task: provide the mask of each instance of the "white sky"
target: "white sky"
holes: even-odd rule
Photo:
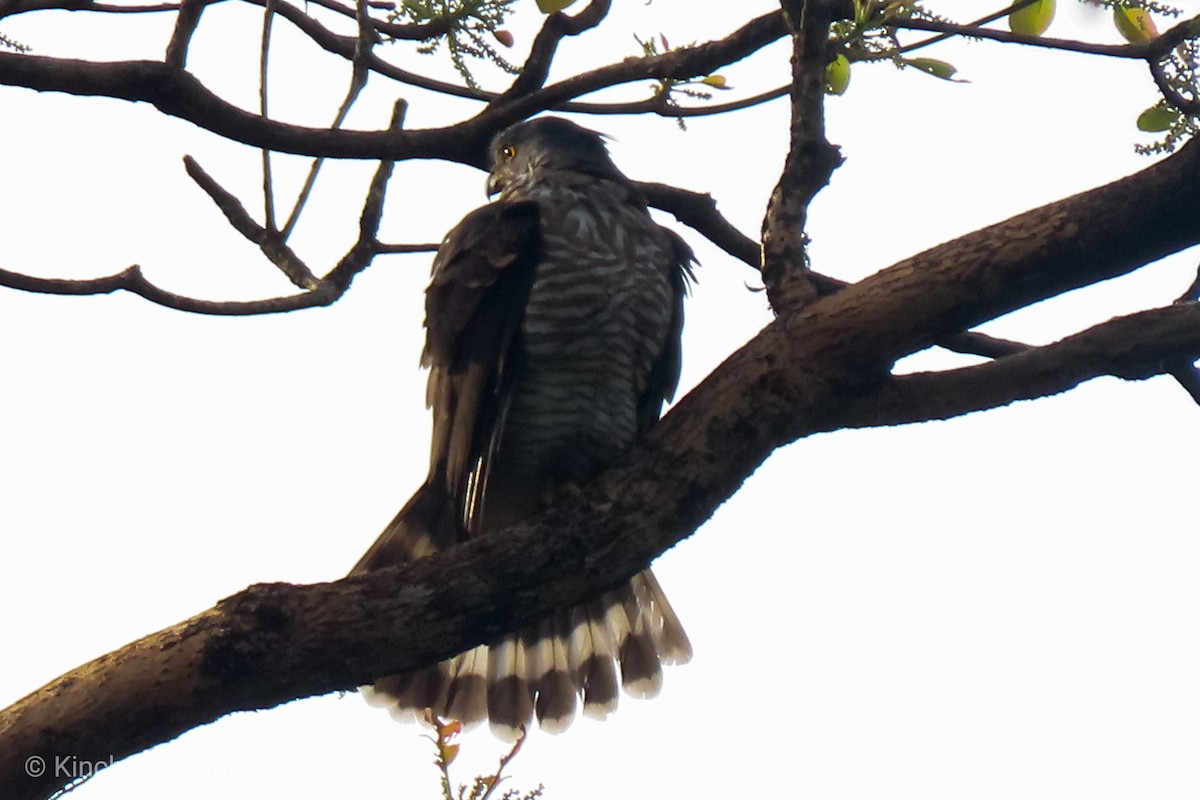
[[[535,733],[513,769],[515,787],[545,784],[547,798],[768,796],[842,798],[1192,798],[1200,778],[1200,554],[1193,501],[1200,411],[1169,379],[1129,384],[1106,378],[1067,395],[943,423],[823,435],[779,451],[712,520],[655,566],[697,649],[693,664],[671,670],[657,701],[629,701],[605,724],[582,720],[560,738]],[[254,581],[322,581],[342,576],[423,477],[428,435],[418,358],[427,256],[381,258],[334,308],[261,318],[208,318],[166,310],[131,296],[64,298],[0,291],[4,417],[0,432],[0,641],[5,641],[0,706],[74,666],[203,609]],[[1156,97],[1139,63],[956,42],[929,54],[954,62],[971,84],[952,84],[882,66],[856,68],[848,95],[829,101],[830,135],[848,159],[814,207],[810,230],[816,269],[853,280],[948,238],[1149,165],[1133,153],[1135,115]],[[167,289],[220,300],[272,296],[291,288],[223,219],[180,168],[186,152],[257,210],[258,152],[126,103],[2,89],[0,267],[60,278],[108,274],[136,262]],[[309,699],[261,713],[232,716],[105,770],[79,791],[79,798],[436,797],[437,777],[422,733],[349,696]],[[784,153],[785,100],[736,115],[693,120],[684,134],[668,119],[596,118],[587,124],[614,134],[613,155],[630,176],[711,192],[733,222],[754,236]],[[769,319],[751,271],[684,230],[703,263],[687,315],[684,385],[690,387]],[[989,324],[987,331],[1042,343],[1118,314],[1171,302],[1193,277],[1193,253]],[[674,44],[718,36],[773,2],[621,4],[603,30],[563,46],[563,71],[633,54],[632,35],[665,31]],[[443,164],[403,164],[393,178],[383,234],[390,241],[432,241],[483,199],[481,172]],[[0,30],[44,53],[108,59],[158,57],[170,19],[43,14],[0,21]],[[259,23],[253,9],[224,4],[208,9],[189,66],[224,96],[252,108]],[[280,23],[272,111],[288,121],[326,125],[348,78]],[[293,242],[314,268],[329,267],[351,241],[371,163],[331,165]],[[435,99],[374,78],[351,125],[381,128],[398,91],[411,99],[410,127],[444,123],[474,106]],[[772,88],[786,80],[786,45],[722,71],[740,93]],[[1051,33],[1117,40],[1102,14],[1066,2]],[[461,781],[492,763],[502,747],[483,730],[466,736]],[[990,9],[963,0],[938,6],[964,20]],[[296,186],[304,159],[279,158],[284,186]],[[511,25],[521,47],[538,23],[534,14]],[[942,354],[914,358],[913,369],[961,362]],[[409,65],[444,74],[443,57]]]

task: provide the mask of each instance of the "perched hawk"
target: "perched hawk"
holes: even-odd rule
[[[678,383],[682,302],[693,253],[679,237],[652,221],[640,192],[613,164],[600,135],[560,118],[540,118],[505,129],[492,143],[487,191],[499,199],[469,214],[446,236],[436,255],[426,298],[426,343],[421,362],[430,369],[426,400],[433,413],[431,465],[426,481],[357,564],[352,574],[405,562],[515,523],[539,511],[564,485],[584,483],[606,467],[657,419]],[[580,699],[585,715],[603,718],[617,706],[617,678],[631,696],[653,697],[661,686],[661,664],[685,662],[692,652],[687,638],[653,574],[646,569],[621,588],[579,607],[564,609],[542,623],[423,670],[385,677],[363,692],[401,718],[429,708],[437,715],[470,723],[488,719],[497,735],[510,738],[535,715],[544,730],[561,731],[571,723]]]

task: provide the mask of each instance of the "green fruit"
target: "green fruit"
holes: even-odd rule
[[[840,96],[846,92],[851,76],[851,64],[845,55],[839,53],[826,67],[825,73],[826,93]]]
[[[1141,43],[1152,40],[1158,36],[1158,31],[1153,19],[1145,9],[1139,8],[1113,7],[1113,18],[1115,26],[1122,36],[1130,43]]]
[[[542,13],[547,14],[552,14],[562,10],[573,4],[574,0],[537,0],[537,4]]]
[[[1055,0],[1034,0],[1036,1],[1009,15],[1008,21],[1010,30],[1014,33],[1032,36],[1040,36],[1047,30],[1054,18],[1056,7]]]

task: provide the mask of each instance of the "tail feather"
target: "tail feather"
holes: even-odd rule
[[[469,726],[483,721],[488,717],[487,696],[487,675],[488,647],[479,646],[459,656],[454,660],[456,668],[445,707],[434,711],[445,718],[458,720]]]
[[[685,664],[692,658],[692,646],[678,618],[666,597],[655,575],[648,569],[633,577],[631,582],[639,607],[645,610],[652,636],[662,664],[667,665]]]
[[[567,620],[566,615],[559,615],[538,625],[536,640],[527,644],[534,656],[531,662],[530,678],[536,689],[535,713],[540,727],[548,732],[555,733],[564,732],[573,720],[576,708],[577,692],[570,664],[567,645],[563,633]]]
[[[487,719],[494,733],[510,741],[536,717],[542,729],[556,733],[568,728],[579,706],[588,718],[603,719],[615,710],[619,700],[618,679],[627,694],[639,698],[656,696],[662,686],[662,664],[684,663],[691,658],[691,644],[653,574],[645,569],[624,586],[608,592],[598,599],[564,611],[537,625],[432,666],[382,678],[362,690],[369,703],[387,706],[394,717],[404,720],[421,719],[425,710],[472,725]],[[353,569],[351,575],[411,561],[456,543],[459,522],[445,511],[452,505],[434,483],[421,487]]]
[[[489,648],[487,705],[490,727],[497,737],[507,741],[514,741],[520,734],[521,728],[528,725],[533,716],[533,693],[527,680],[526,651],[519,634],[510,634]]]

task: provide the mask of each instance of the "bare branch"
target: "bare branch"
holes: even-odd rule
[[[269,119],[268,94],[269,72],[269,53],[273,22],[278,0],[266,0],[264,11],[260,47],[259,72],[259,84],[260,114],[263,119]],[[274,232],[278,230],[275,212],[274,185],[271,162],[271,150],[261,147],[261,165],[264,205],[264,221],[266,230]]]
[[[283,272],[293,284],[302,289],[311,290],[317,288],[320,282],[299,256],[286,244],[281,234],[265,229],[253,220],[237,198],[222,187],[190,156],[184,156],[184,164],[189,175],[212,198],[234,228],[246,238],[258,245],[265,256]]]
[[[842,162],[838,150],[825,138],[824,121],[825,75],[829,58],[829,29],[833,19],[833,4],[827,0],[784,0],[784,16],[793,38],[790,136],[788,153],[780,179],[772,193],[762,227],[762,275],[772,307],[777,314],[795,313],[818,296],[818,290],[808,275],[805,226],[808,206],[814,197],[828,182],[833,171]]]
[[[526,95],[544,86],[559,43],[566,36],[575,36],[598,25],[608,13],[611,0],[593,0],[585,9],[575,16],[558,13],[549,16],[535,38],[529,55],[512,85],[497,100],[504,102]]]
[[[886,386],[864,398],[848,398],[847,418],[838,419],[838,427],[875,427],[950,418],[975,411],[999,407],[1020,400],[1036,399],[1067,391],[1088,380],[1107,375],[1137,381],[1165,373],[1180,377],[1170,365],[1181,355],[1195,357],[1200,354],[1200,306],[1171,306],[1113,319],[1049,345],[1034,348],[984,364],[942,372],[918,373],[893,378]],[[1190,392],[1200,391],[1200,380],[1192,367],[1190,385],[1184,384]],[[1199,403],[1200,395],[1192,394]]]
[[[780,12],[774,12],[751,21],[725,38],[655,56],[628,59],[569,78],[503,104],[492,104],[472,121],[496,130],[542,110],[558,108],[571,99],[605,88],[637,80],[668,78],[683,80],[710,73],[724,65],[743,59],[786,34]]]
[[[1187,98],[1172,85],[1161,62],[1154,61],[1149,64],[1150,73],[1159,91],[1170,105],[1186,114],[1193,115],[1200,114],[1200,101]]]
[[[892,28],[937,32],[951,36],[959,36],[1079,53],[1131,59],[1145,59],[1148,53],[1147,45],[1143,43],[1120,45],[1097,44],[1073,40],[1027,35],[999,29],[937,21],[910,18],[891,22],[887,25]]]
[[[52,10],[79,11],[119,14],[154,13],[180,10],[181,3],[165,3],[149,4],[141,6],[94,3],[89,0],[10,0],[0,8],[0,18],[8,17],[35,11]]]
[[[376,250],[379,254],[405,254],[427,252],[436,252],[439,246],[437,243],[392,244],[381,243],[377,243]]]
[[[394,168],[394,161],[386,160],[380,162],[370,184],[360,217],[359,235],[355,244],[347,254],[325,278],[324,282],[332,284],[342,293],[346,290],[355,276],[370,264],[373,257],[381,251],[377,236],[382,217],[387,185]],[[398,131],[402,128],[407,109],[407,102],[401,99],[395,102],[390,125],[391,129]]]
[[[77,296],[110,294],[117,291],[128,291],[158,305],[186,312],[222,316],[243,316],[282,313],[307,308],[329,305],[338,298],[330,288],[322,287],[302,294],[251,301],[211,301],[187,297],[167,291],[149,282],[144,276],[139,266],[134,265],[119,273],[98,278],[73,280],[41,278],[0,269],[0,285],[33,293]]]
[[[760,269],[760,244],[738,230],[717,210],[715,200],[709,195],[655,183],[638,183],[651,205],[675,216],[677,220],[699,232],[718,247],[756,270]],[[1029,345],[973,332],[964,332],[938,341],[937,345],[956,352],[992,358],[997,358],[1024,351]],[[832,294],[848,286],[847,282],[811,271],[808,276],[822,295]]]
[[[967,24],[971,27],[980,27],[989,23],[1006,17],[1012,13],[1032,4],[1035,0],[1017,0],[1013,4],[998,11],[987,14]],[[900,48],[899,53],[906,53],[929,46],[954,37],[957,33],[945,32]]]
[[[1190,361],[1184,362],[1171,368],[1169,372],[1186,392],[1190,395],[1194,402],[1200,405],[1200,370],[1194,362],[1195,358]]]
[[[356,6],[359,10],[359,32],[355,45],[351,78],[347,93],[335,116],[331,129],[340,129],[353,105],[368,80],[369,70],[367,66],[373,45],[377,42],[377,35],[371,27],[367,14],[365,0],[359,0]],[[308,173],[291,212],[281,231],[281,238],[285,241],[289,238],[310,195],[318,175],[324,162],[324,158],[317,158],[311,165]]]
[[[1182,295],[1176,299],[1176,303],[1196,302],[1200,301],[1200,267],[1198,267],[1196,275],[1192,282]]]
[[[211,0],[184,0],[180,5],[174,29],[165,54],[165,62],[168,66],[181,69],[185,66],[188,48],[199,22],[204,9]]]

